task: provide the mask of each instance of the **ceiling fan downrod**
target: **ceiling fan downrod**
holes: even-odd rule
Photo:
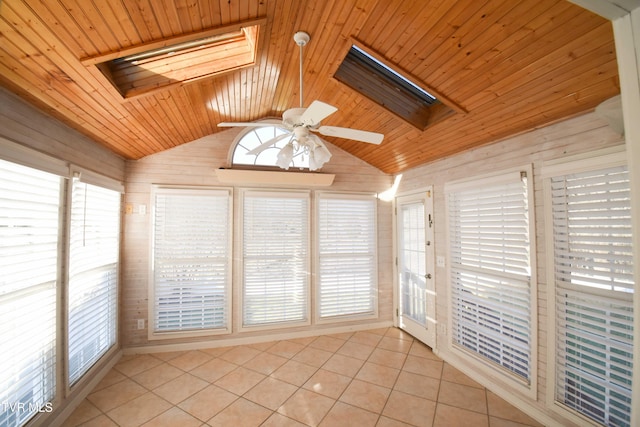
[[[295,43],[299,46],[300,50],[299,70],[300,100],[300,108],[303,108],[303,47],[309,42],[310,38],[309,34],[303,31],[299,31],[294,34],[294,39]]]

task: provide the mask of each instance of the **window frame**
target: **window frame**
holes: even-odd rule
[[[353,320],[376,319],[379,315],[378,308],[379,304],[378,299],[379,274],[378,269],[378,207],[376,195],[372,193],[342,192],[334,191],[316,191],[314,200],[315,214],[315,225],[313,229],[315,242],[313,246],[314,270],[315,300],[314,309],[315,313],[314,320],[316,324],[324,324],[335,323]],[[373,269],[372,275],[373,279],[370,289],[372,310],[367,312],[328,316],[322,316],[321,311],[321,285],[321,259],[322,255],[320,249],[321,244],[320,239],[321,214],[320,203],[323,198],[349,200],[371,200],[373,205],[373,219],[372,223],[373,233],[372,263]]]
[[[556,295],[555,261],[551,183],[553,177],[598,170],[627,165],[625,146],[618,146],[552,160],[544,163],[541,171],[544,190],[544,215],[546,248],[546,278],[548,285],[547,295],[549,311],[547,318],[547,356],[548,372],[546,392],[546,406],[552,411],[568,419],[577,424],[586,424],[596,426],[602,425],[594,420],[555,399],[557,384],[556,338],[557,332],[555,305],[556,306],[558,299]],[[598,296],[606,297],[607,292],[594,288],[591,293],[585,294],[589,297]],[[637,331],[634,332],[634,340],[637,336]],[[632,293],[632,306],[634,297]]]
[[[96,361],[75,383],[70,384],[69,380],[68,365],[69,351],[68,346],[64,345],[63,363],[63,378],[65,390],[65,396],[69,396],[75,389],[82,389],[93,380],[93,374],[103,368],[101,360],[108,360],[120,350],[120,299],[122,259],[121,255],[122,247],[123,217],[122,213],[124,201],[121,196],[120,207],[120,230],[118,266],[118,277],[116,305],[116,336],[115,343],[105,352]],[[122,183],[114,179],[72,164],[68,166],[70,179],[67,180],[65,210],[65,227],[70,231],[71,213],[71,201],[74,177],[84,183],[116,191],[123,195],[125,188]],[[69,280],[67,268],[70,264],[70,239],[67,239],[64,243],[66,254],[64,258],[65,269],[62,273],[64,277],[64,294],[65,302],[69,297]],[[66,303],[60,302],[65,311],[61,315],[64,326],[63,336],[66,344],[69,342],[69,331],[68,314],[66,310]],[[69,231],[65,232],[69,237]]]
[[[306,190],[261,188],[240,188],[239,194],[238,207],[239,220],[235,238],[238,243],[235,253],[236,265],[236,281],[237,285],[234,294],[238,302],[237,309],[234,315],[235,323],[238,333],[254,331],[288,329],[300,326],[308,326],[312,324],[312,312],[313,306],[311,289],[313,285],[311,234],[313,230],[312,217],[312,191]],[[305,319],[297,321],[288,321],[249,325],[244,324],[245,297],[244,292],[245,273],[244,260],[245,256],[244,251],[245,234],[244,230],[245,222],[245,197],[252,194],[277,195],[294,198],[304,196],[307,211],[305,220],[307,229],[306,252],[305,260],[307,268],[306,281],[305,285],[306,299],[304,306],[305,314]]]
[[[149,224],[150,237],[149,242],[149,271],[147,331],[147,336],[150,341],[179,338],[199,337],[229,334],[232,330],[232,318],[233,296],[232,288],[233,278],[232,262],[233,246],[233,199],[233,188],[225,187],[155,185],[151,188],[151,214]],[[227,259],[226,263],[227,273],[225,288],[226,303],[225,308],[225,326],[221,328],[196,329],[179,331],[175,330],[169,331],[156,331],[155,318],[155,286],[154,271],[155,229],[156,195],[161,194],[203,194],[211,191],[216,192],[227,192],[228,201],[227,206],[227,228],[229,232],[227,238]]]
[[[271,171],[283,171],[276,164],[278,152],[289,143],[293,134],[283,126],[281,121],[277,121],[272,119],[268,119],[255,122],[261,125],[254,127],[245,127],[236,137],[230,147],[228,157],[228,163],[233,169],[244,170]],[[260,139],[259,132],[264,131],[266,129],[274,134],[273,138],[289,134],[290,137],[279,140],[276,144],[270,146],[254,157],[254,163],[236,163],[234,159],[238,150],[244,150],[249,151],[268,141]],[[290,166],[291,172],[296,171],[304,171],[309,172],[309,157],[302,151],[295,153],[293,159],[296,161]],[[257,141],[254,147],[247,148],[243,145],[243,141],[250,138],[255,138]],[[273,163],[269,163],[265,161],[271,153],[273,157]]]
[[[489,173],[452,181],[445,183],[444,187],[445,197],[446,236],[447,256],[451,257],[452,244],[450,235],[451,231],[451,215],[449,207],[450,192],[483,187],[483,186],[503,183],[506,175],[526,173],[527,183],[527,204],[529,251],[529,267],[530,271],[529,284],[530,343],[529,382],[506,369],[488,361],[473,352],[455,344],[453,340],[453,320],[452,263],[451,259],[447,264],[447,281],[448,293],[447,298],[449,309],[447,324],[448,336],[446,342],[446,349],[465,363],[488,383],[495,384],[500,383],[515,390],[527,398],[536,399],[537,394],[538,336],[537,272],[536,253],[536,230],[533,167],[530,163],[516,167],[508,168]]]
[[[100,354],[91,366],[84,370],[84,371],[72,384],[69,371],[70,365],[70,352],[68,346],[70,342],[70,323],[69,318],[70,312],[68,306],[70,301],[71,283],[71,275],[67,279],[65,314],[66,338],[65,342],[67,345],[65,355],[67,363],[65,365],[65,379],[70,390],[83,382],[88,375],[101,359],[114,353],[117,349],[119,345],[119,317],[120,311],[119,296],[121,283],[120,278],[121,267],[122,225],[122,193],[125,191],[122,185],[106,178],[78,168],[74,168],[74,179],[69,180],[68,184],[69,204],[69,230],[71,230],[74,187],[76,183],[84,184],[115,192],[119,194],[117,237],[118,235],[115,273],[116,277],[115,290],[114,325],[114,330],[115,338],[108,348]],[[68,242],[69,248],[67,255],[68,274],[70,274],[70,268],[72,264],[71,237],[71,232],[68,233],[69,238]]]

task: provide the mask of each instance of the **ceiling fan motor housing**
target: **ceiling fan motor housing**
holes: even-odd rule
[[[293,129],[300,126],[305,126],[302,120],[302,116],[306,110],[306,108],[292,108],[285,111],[282,116],[283,122],[288,128]]]

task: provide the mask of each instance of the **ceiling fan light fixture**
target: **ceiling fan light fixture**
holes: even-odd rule
[[[299,155],[303,158],[308,155],[310,171],[316,170],[320,168],[331,158],[331,154],[327,148],[316,135],[310,133],[314,132],[323,135],[341,138],[346,138],[373,144],[380,144],[384,138],[382,134],[354,129],[331,126],[322,126],[321,121],[336,112],[338,108],[315,99],[308,108],[303,108],[303,47],[310,41],[310,37],[307,33],[300,31],[294,34],[294,40],[300,48],[300,107],[287,109],[282,116],[282,122],[284,127],[289,130],[289,134],[278,136],[260,145],[247,153],[257,156],[263,151],[285,138],[289,137],[292,139],[278,152],[276,164],[280,168],[288,170],[292,163],[294,156]],[[230,126],[261,126],[262,123],[222,122],[217,125],[223,127]]]
[[[277,158],[276,165],[283,169],[288,170],[291,163],[293,159],[294,153],[294,148],[292,143],[289,143],[278,152]]]
[[[316,163],[314,151],[309,154],[309,169],[310,171],[314,171],[322,167],[322,163],[317,162]]]
[[[331,154],[324,144],[317,142],[315,146],[309,153],[309,169],[312,171],[319,169],[327,162],[331,159]]]
[[[313,151],[314,154],[317,162],[321,164],[321,165],[329,161],[332,155],[326,147],[327,146],[321,145],[317,145]]]

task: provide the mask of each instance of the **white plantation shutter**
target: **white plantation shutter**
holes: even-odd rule
[[[154,296],[153,307],[154,332],[196,331],[227,328],[230,278],[231,237],[230,204],[230,191],[219,189],[157,189],[155,194],[153,259]]]
[[[631,407],[631,381],[633,369],[633,281],[630,185],[626,167],[621,166],[554,177],[550,179],[553,223],[556,306],[556,377],[555,400],[604,425],[629,426]]]
[[[116,342],[117,324],[117,309],[120,212],[121,193],[74,180],[72,192],[70,238],[68,315],[69,341],[69,381],[72,385]]]
[[[21,426],[43,407],[52,400],[55,392],[56,330],[56,295],[61,177],[0,160],[0,272],[0,339],[2,343],[0,354],[0,426]],[[23,404],[22,410],[14,405]]]
[[[375,299],[377,291],[376,234],[376,199],[371,196],[360,196],[323,193],[318,198],[318,245],[319,313],[321,318],[350,315],[371,315],[375,313]]]
[[[245,191],[243,199],[243,326],[251,326],[308,321],[309,258],[309,192],[287,192]]]
[[[528,190],[526,176],[519,173],[511,173],[484,183],[475,182],[473,187],[448,188],[448,206],[450,230],[450,241],[452,313],[452,339],[455,344],[482,357],[486,360],[504,368],[527,382],[531,380],[531,307]]]

